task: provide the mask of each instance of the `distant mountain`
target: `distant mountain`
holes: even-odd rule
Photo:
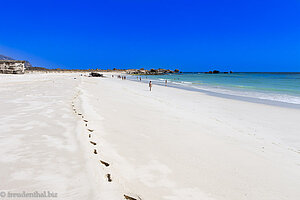
[[[14,60],[14,59],[7,56],[1,55],[0,56],[0,60]]]
[[[1,55],[0,56],[0,60],[16,60],[12,58],[7,56]],[[29,61],[24,60],[26,61],[25,64],[25,68],[29,68],[32,67],[32,66]]]

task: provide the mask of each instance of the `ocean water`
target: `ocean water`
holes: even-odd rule
[[[164,84],[165,80],[167,80],[169,85],[187,88],[202,90],[215,93],[231,95],[243,97],[251,97],[251,98],[268,100],[293,104],[300,104],[300,73],[242,73],[222,74],[224,73],[216,74],[194,73],[183,73],[181,74],[155,75],[149,76],[142,76],[142,80],[153,80],[157,84]]]

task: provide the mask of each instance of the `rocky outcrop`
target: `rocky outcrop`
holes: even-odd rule
[[[139,69],[132,69],[126,70],[126,73],[130,74],[143,75],[160,75],[174,73],[178,73],[181,72],[177,69],[176,69],[173,71],[169,69],[164,69],[158,68],[160,69],[154,69],[146,70],[143,68]]]
[[[221,72],[217,70],[212,70],[214,71],[205,72],[203,73],[210,74],[216,74],[223,73],[227,74],[230,73],[234,73],[232,71],[228,72]]]
[[[88,75],[91,77],[104,77],[104,75],[99,73],[93,72],[92,72]]]
[[[213,71],[206,72],[204,73],[213,74],[217,74],[221,72],[217,70],[213,70]]]

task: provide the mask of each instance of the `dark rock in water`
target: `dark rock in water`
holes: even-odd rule
[[[174,71],[175,73],[179,73],[180,72],[179,69],[175,69]]]
[[[92,77],[104,77],[104,75],[99,73],[93,72],[91,72],[89,76]]]
[[[212,70],[214,71],[205,72],[203,73],[210,74],[217,74],[221,72],[217,70]]]
[[[231,70],[229,73],[233,73]]]

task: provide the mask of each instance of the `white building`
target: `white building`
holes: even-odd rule
[[[9,74],[24,74],[25,72],[25,61],[15,60],[0,60],[0,73]]]

